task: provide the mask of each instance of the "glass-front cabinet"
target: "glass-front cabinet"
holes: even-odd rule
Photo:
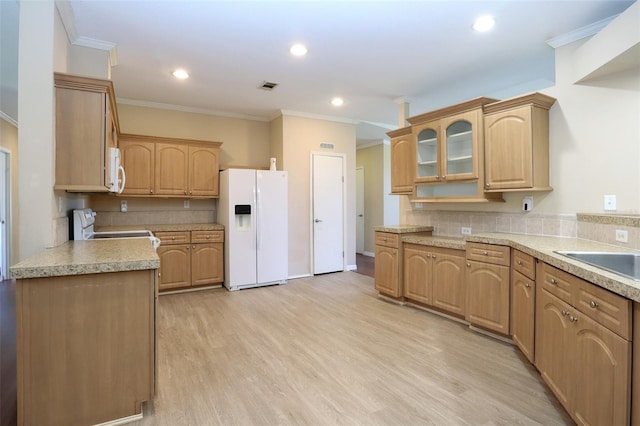
[[[417,160],[416,181],[421,181],[438,180],[440,175],[439,167],[438,129],[436,124],[430,123],[422,130],[417,134]]]

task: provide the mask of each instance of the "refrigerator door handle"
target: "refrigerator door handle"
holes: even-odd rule
[[[261,250],[261,245],[262,237],[261,239],[262,229],[262,225],[259,217],[261,210],[261,203],[260,190],[257,184],[254,190],[255,191],[256,203],[256,209],[255,216],[257,229],[256,242],[257,250]]]

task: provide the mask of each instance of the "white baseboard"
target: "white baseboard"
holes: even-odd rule
[[[352,271],[357,270],[357,265],[353,264],[354,265],[347,265],[346,267],[346,271]]]
[[[289,280],[294,279],[305,278],[310,277],[313,275],[310,273],[305,273],[307,274],[303,274],[291,276],[288,277]]]
[[[368,252],[366,251],[362,253],[362,255],[370,257],[375,257],[375,253],[371,252]]]

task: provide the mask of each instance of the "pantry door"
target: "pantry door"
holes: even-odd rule
[[[344,154],[320,154],[312,153],[312,211],[313,269],[314,275],[345,270],[344,259],[344,186]]]

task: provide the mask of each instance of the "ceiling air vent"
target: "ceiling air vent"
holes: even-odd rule
[[[272,91],[278,84],[276,83],[265,81],[259,86],[259,90],[260,89],[268,91]]]

